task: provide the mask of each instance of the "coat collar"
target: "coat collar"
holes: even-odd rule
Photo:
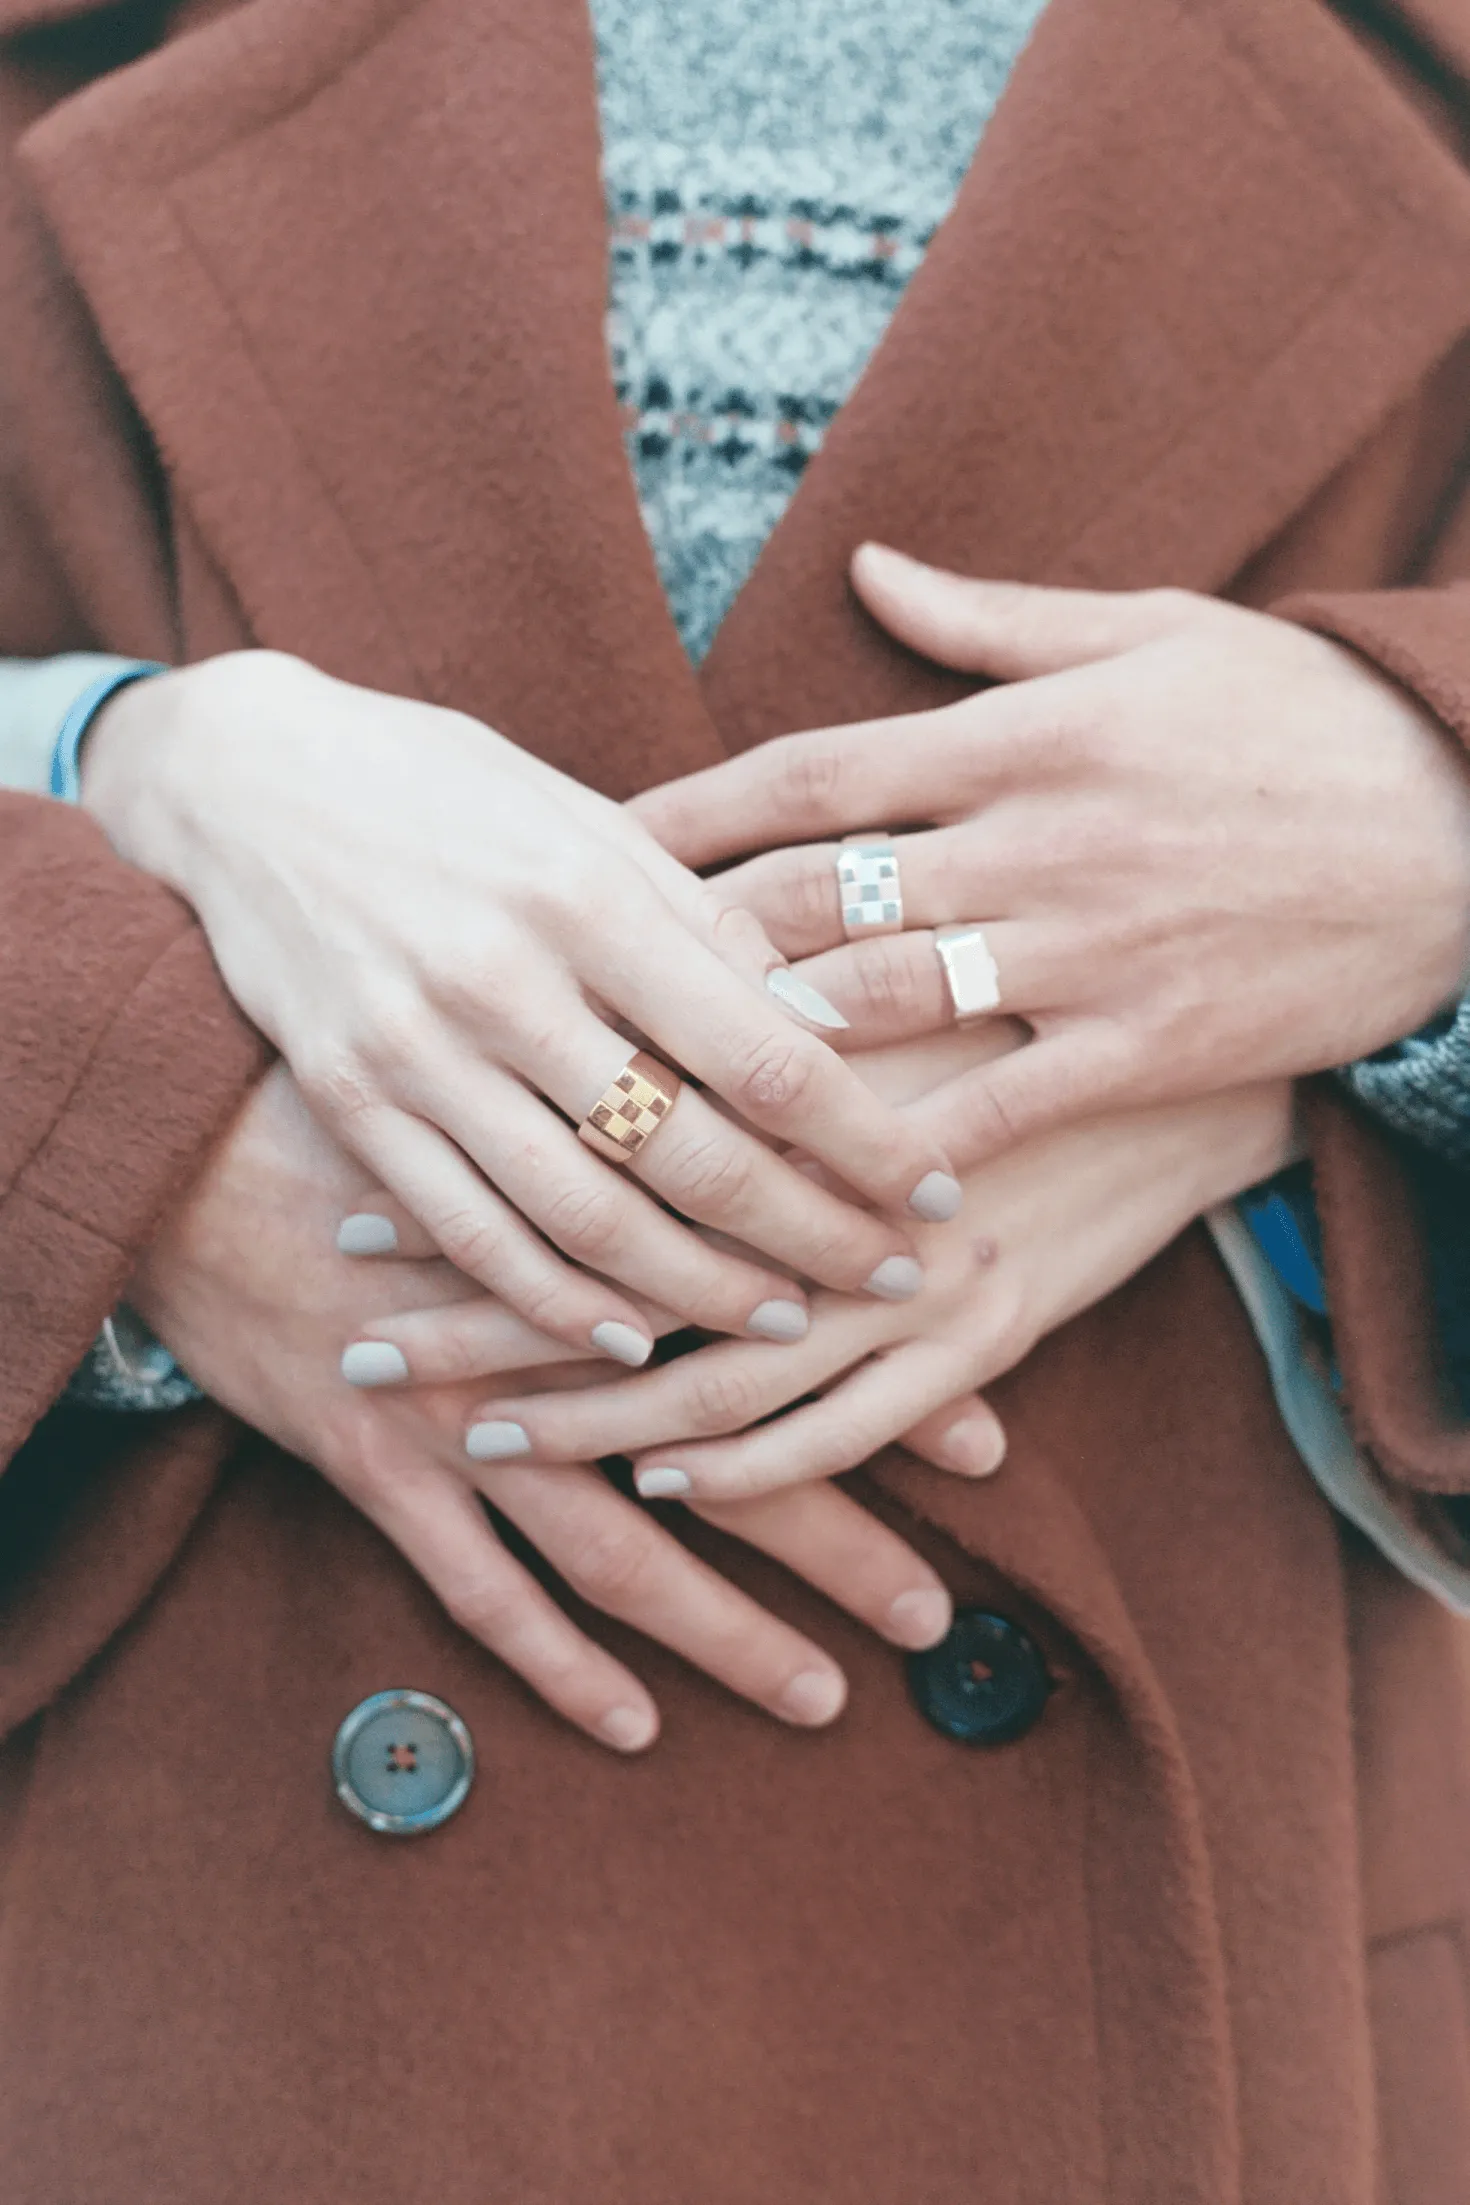
[[[667,617],[622,452],[604,350],[605,260],[592,49],[584,0],[251,0],[71,101],[33,130],[24,153],[71,263],[157,438],[175,494],[237,600],[247,633],[373,683],[462,705],[601,785],[622,792],[782,728],[912,706],[945,689],[865,624],[843,583],[850,544],[871,533],[974,572],[1104,584],[1221,587],[1446,351],[1470,320],[1470,182],[1319,0],[1052,0],[931,253],[695,682]]]

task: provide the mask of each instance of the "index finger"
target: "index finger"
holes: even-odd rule
[[[737,855],[866,828],[927,822],[963,816],[983,794],[993,770],[983,739],[987,715],[977,715],[978,698],[920,713],[777,737],[744,754],[638,796],[629,807],[662,845],[689,866],[705,866]]]

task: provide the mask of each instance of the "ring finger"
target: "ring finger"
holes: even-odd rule
[[[908,1241],[892,1224],[846,1202],[809,1179],[750,1132],[721,1113],[694,1088],[684,1084],[672,1109],[639,1149],[629,1169],[682,1215],[724,1232],[803,1276],[846,1293],[867,1290],[884,1299],[903,1298],[917,1291],[921,1274]],[[697,1314],[688,1297],[678,1295],[665,1266],[676,1248],[685,1273],[698,1264],[709,1279],[737,1261],[717,1254],[666,1219],[662,1252],[649,1259],[646,1242],[638,1248],[638,1269],[629,1268],[626,1246],[580,1257],[696,1322],[727,1332],[749,1331],[752,1310],[790,1294],[780,1280],[738,1264],[733,1274],[745,1297],[732,1309],[733,1293],[724,1297],[718,1314]],[[550,1098],[581,1121],[634,1053],[627,1042],[586,1011],[561,1022],[555,1035],[544,1037],[534,1077]],[[497,1160],[496,1179],[533,1218],[535,1187],[524,1186]],[[626,1190],[628,1182],[612,1176],[612,1187]]]
[[[807,960],[795,970],[830,997],[850,1023],[840,1039],[845,1052],[915,1038],[956,1023],[955,1002],[931,928],[919,928],[901,933],[857,940]],[[1029,920],[1001,920],[980,929],[994,967],[999,1000],[994,1015],[1030,1019],[1070,1004],[1076,995],[1074,960],[1067,956],[1052,923]]]

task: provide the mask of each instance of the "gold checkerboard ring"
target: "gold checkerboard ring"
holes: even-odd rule
[[[679,1078],[650,1054],[639,1052],[602,1094],[577,1129],[581,1140],[614,1163],[631,1163],[671,1110],[681,1089]]]

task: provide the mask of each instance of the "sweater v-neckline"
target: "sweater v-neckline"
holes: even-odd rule
[[[956,684],[891,645],[857,609],[844,578],[852,545],[872,535],[964,571],[1111,586],[1222,587],[1447,351],[1470,321],[1470,181],[1338,21],[1313,0],[1051,0],[929,253],[695,677],[659,585],[624,454],[604,342],[606,252],[591,25],[581,0],[253,0],[87,90],[36,126],[21,149],[63,248],[159,445],[178,510],[238,604],[244,634],[361,679],[461,706],[594,783],[621,794],[794,725],[844,722],[951,696]]]

